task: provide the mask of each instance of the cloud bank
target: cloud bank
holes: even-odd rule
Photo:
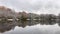
[[[31,12],[39,14],[42,13],[46,14],[44,13],[49,13],[56,14],[60,13],[60,0],[0,0],[0,5],[4,5],[8,7],[10,7],[14,9],[19,11],[20,10],[26,10],[27,12]]]

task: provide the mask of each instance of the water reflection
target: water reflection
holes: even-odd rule
[[[6,31],[14,30],[16,28],[17,25],[19,29],[19,27],[22,27],[23,28],[27,27],[27,26],[34,26],[34,25],[37,25],[38,24],[43,26],[43,25],[46,25],[47,26],[47,25],[55,25],[55,24],[58,24],[60,26],[60,21],[56,21],[56,20],[48,20],[48,21],[40,20],[39,22],[38,20],[32,20],[32,21],[30,20],[27,21],[27,20],[25,21],[20,20],[20,21],[17,21],[17,23],[14,24],[14,22],[13,21],[0,21],[0,31],[2,33],[6,32]],[[37,32],[36,34],[41,32],[38,32],[39,30],[37,29],[36,33]],[[41,27],[41,26],[38,26],[36,27],[37,28],[37,27]],[[52,29],[53,27],[51,26]],[[28,34],[28,33],[25,33]],[[54,29],[56,29],[54,28]],[[33,28],[33,27],[32,27]],[[56,27],[57,28],[57,27]],[[35,29],[35,28],[34,28]],[[20,29],[21,30],[21,29]],[[30,30],[30,29],[29,29]],[[32,29],[33,30],[33,29]],[[48,31],[47,31],[48,32]],[[43,33],[44,34],[44,33]]]
[[[12,22],[0,22],[0,32],[3,32],[8,31],[15,28],[15,24],[14,26]]]

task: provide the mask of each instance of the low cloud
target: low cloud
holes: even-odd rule
[[[59,13],[60,9],[59,11],[60,7],[60,0],[0,0],[0,4],[3,5],[13,8],[19,11],[20,10],[24,10],[32,12],[35,11],[33,12],[39,11],[43,13],[45,12],[46,13],[52,13],[56,14],[54,13]]]

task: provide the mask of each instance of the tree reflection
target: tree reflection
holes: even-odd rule
[[[17,23],[14,24],[14,22],[13,21],[11,22],[10,21],[5,21],[4,20],[0,22],[0,32],[4,33],[3,32],[5,32],[15,28],[15,26],[18,26],[23,28],[25,28],[26,26],[32,26],[38,24],[44,25],[45,24],[45,25],[54,25],[54,24],[58,23],[59,26],[60,26],[60,20],[57,23],[56,20],[46,19],[46,20],[25,20],[25,21],[24,20],[19,20],[19,21],[17,21]],[[48,20],[46,21],[46,20]],[[4,22],[3,21],[4,21]],[[17,24],[17,25],[16,25]]]
[[[7,23],[9,22],[3,22],[5,23],[1,22],[0,23],[0,32],[3,32],[8,31],[15,28],[15,25],[11,22]]]

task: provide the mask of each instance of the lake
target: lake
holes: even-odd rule
[[[0,22],[0,34],[60,34],[60,23],[58,22],[47,22],[49,21],[45,22],[35,21],[17,21],[16,23],[12,22],[7,22],[9,21],[3,22],[4,21]]]

